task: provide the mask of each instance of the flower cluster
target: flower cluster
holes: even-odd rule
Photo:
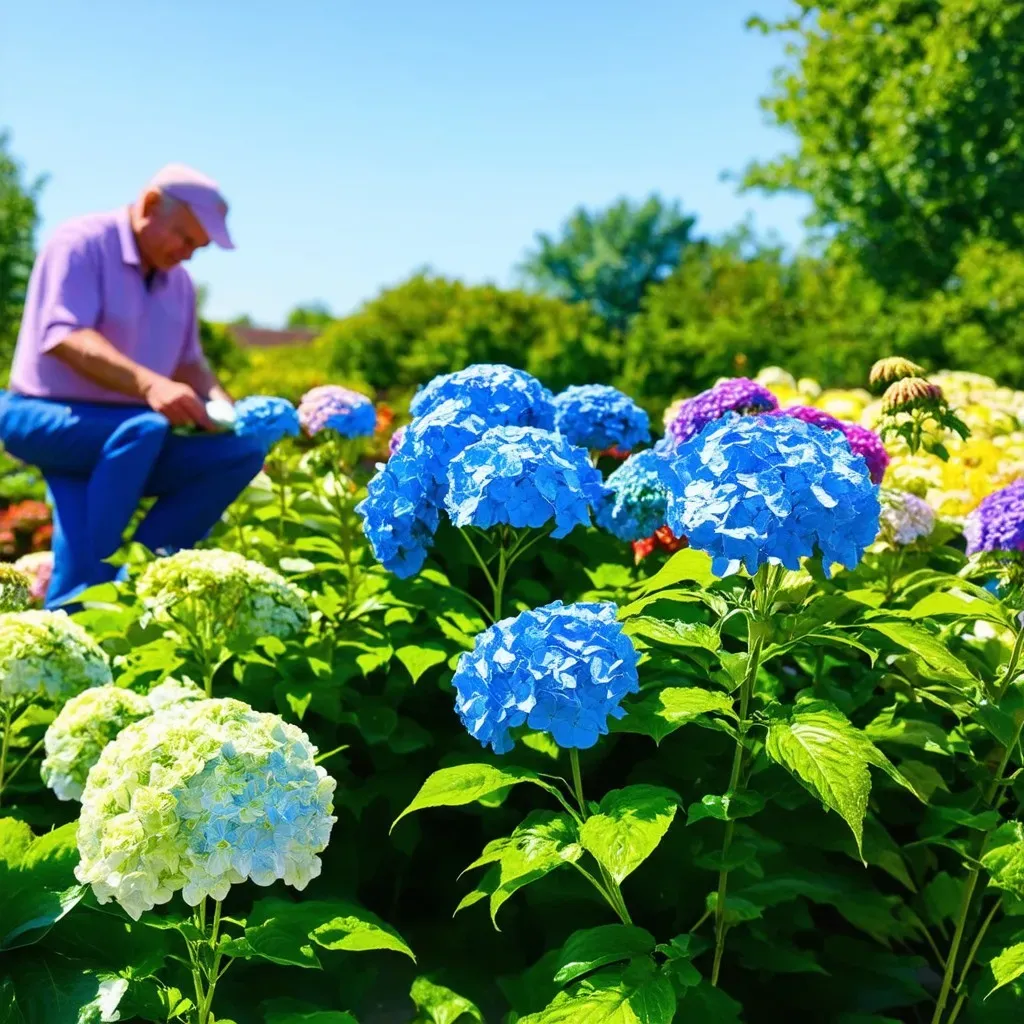
[[[448,473],[449,485],[445,505],[452,522],[457,527],[475,526],[484,530],[499,523],[515,527],[542,527],[554,521],[553,538],[565,537],[576,525],[590,525],[590,507],[600,503],[602,479],[584,450],[573,446],[561,435],[533,427],[493,427],[451,462]]]
[[[677,537],[667,525],[658,528],[649,536],[632,543],[634,562],[637,564],[657,550],[670,554],[689,546],[686,537]]]
[[[598,526],[624,541],[637,542],[650,536],[665,525],[667,517],[667,496],[658,469],[659,454],[652,449],[636,453],[610,474],[605,483],[603,497],[595,512]]]
[[[762,385],[746,378],[735,378],[721,381],[709,389],[679,404],[672,419],[666,423],[666,436],[678,443],[684,442],[695,436],[709,423],[719,419],[728,413],[753,414],[768,412],[778,408],[778,402],[772,393]]]
[[[237,700],[223,699],[185,703],[126,727],[102,752],[86,781],[77,836],[81,860],[75,874],[80,882],[91,885],[100,904],[114,899],[134,920],[156,905],[166,903],[180,890],[187,905],[197,906],[207,895],[222,901],[231,886],[249,879],[264,887],[279,879],[301,890],[321,872],[319,854],[326,847],[334,821],[332,801],[336,783],[314,762],[315,750],[303,732],[274,715],[259,713]]]
[[[309,614],[301,592],[281,576],[261,563],[246,559],[234,551],[186,549],[148,564],[137,581],[137,592],[147,610],[156,621],[191,631],[205,623],[215,623],[217,634],[229,645],[244,638],[273,636],[284,639],[297,633],[308,624]]]
[[[840,426],[854,454],[859,455],[865,460],[872,482],[879,485],[882,481],[890,462],[890,457],[877,433],[870,429],[858,424],[844,423]]]
[[[59,705],[84,689],[109,683],[111,676],[108,657],[85,630],[61,611],[29,610],[0,614],[0,705],[39,701]]]
[[[967,518],[964,528],[968,556],[985,551],[1024,551],[1024,479],[1020,479],[983,499]]]
[[[42,603],[45,599],[52,575],[53,569],[53,551],[48,551],[31,552],[21,557],[14,563],[14,567],[26,576],[29,581],[29,596],[34,602]]]
[[[237,435],[251,437],[267,450],[286,436],[297,436],[300,432],[300,423],[298,414],[294,406],[285,398],[257,395],[241,399],[234,407],[236,416],[234,430]]]
[[[422,417],[443,402],[453,399],[462,403],[466,411],[481,417],[488,426],[517,425],[551,429],[554,425],[555,412],[550,392],[530,374],[503,364],[474,364],[458,371],[436,377],[416,393],[409,407],[414,417]]]
[[[827,412],[812,406],[800,405],[793,405],[782,409],[771,411],[771,415],[787,416],[796,418],[825,430],[843,430],[842,422]]]
[[[173,704],[203,698],[203,692],[193,684],[184,684],[169,680],[150,691],[149,696],[143,696],[131,690],[111,684],[89,688],[69,700],[48,728],[44,738],[45,757],[41,765],[42,779],[60,800],[80,800],[88,774],[103,750],[125,727]]]
[[[532,729],[549,733],[561,748],[589,748],[608,730],[608,717],[621,718],[626,714],[620,705],[624,696],[639,690],[636,651],[616,620],[617,608],[610,603],[584,603],[567,605],[557,602],[500,621],[476,637],[473,650],[461,655],[453,681],[456,692],[456,711],[469,733],[497,753],[505,753],[515,746],[509,730],[524,724]]]
[[[881,506],[880,529],[879,539],[893,546],[907,546],[930,535],[935,527],[935,513],[924,500],[910,493],[889,488],[882,488],[879,493]]]
[[[875,486],[871,483],[863,460],[855,456],[839,432],[819,430],[792,417],[731,417],[722,423],[709,424],[695,440],[667,452],[660,467],[669,495],[668,524],[675,534],[686,536],[691,546],[712,554],[714,573],[727,576],[743,565],[751,575],[767,562],[797,569],[801,558],[820,553],[826,574],[835,561],[852,569],[878,534],[880,508]]]
[[[7,563],[0,563],[0,613],[20,611],[25,609],[29,605],[31,581],[30,576],[15,565]]]
[[[374,432],[377,420],[375,408],[370,398],[363,394],[337,385],[321,385],[311,389],[302,396],[298,409],[298,416],[302,426],[308,435],[315,436],[327,428],[345,438],[351,438],[371,436]]]
[[[650,433],[649,416],[632,399],[614,387],[596,384],[569,387],[554,398],[555,416],[555,428],[573,444],[594,451],[602,451],[613,448],[628,451],[649,441]]]

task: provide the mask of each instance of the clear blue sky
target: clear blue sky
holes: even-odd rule
[[[219,179],[229,200],[237,252],[201,252],[192,263],[193,277],[210,288],[207,316],[226,319],[248,311],[259,322],[275,324],[298,302],[320,298],[341,314],[423,265],[473,281],[513,282],[513,269],[538,230],[556,230],[576,204],[603,205],[622,195],[640,198],[656,189],[697,214],[702,232],[717,234],[753,213],[756,228],[799,243],[805,203],[795,198],[740,195],[720,174],[790,147],[787,135],[767,126],[757,103],[782,55],[781,39],[744,31],[745,16],[787,11],[787,0],[515,0],[461,0],[370,2],[351,0],[44,0],[4,5],[0,20],[0,124],[11,128],[13,150],[31,172],[50,174],[42,201],[43,235],[64,218],[130,201],[155,169],[170,161],[188,162]]]

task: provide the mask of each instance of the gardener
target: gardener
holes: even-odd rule
[[[96,583],[113,579],[117,570],[104,561],[115,553],[144,495],[157,498],[134,533],[134,540],[157,552],[187,547],[202,539],[260,468],[265,453],[250,440],[215,432],[204,403],[210,399],[230,400],[203,356],[199,341],[195,288],[182,263],[211,241],[226,249],[234,248],[226,226],[227,205],[214,181],[183,165],[170,165],[155,175],[134,205],[113,212],[79,217],[60,226],[37,258],[30,280],[7,393],[0,395],[0,440],[13,455],[42,469],[54,504],[54,571],[45,604],[53,608]],[[191,436],[171,429],[198,428]]]

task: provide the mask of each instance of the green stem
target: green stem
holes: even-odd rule
[[[734,753],[727,794],[731,796],[738,794],[741,790],[742,771],[746,753],[746,733],[749,726],[748,715],[764,641],[763,627],[759,619],[752,627],[757,626],[757,632],[750,644],[746,671],[741,685],[739,719]],[[715,948],[711,984],[717,986],[727,933],[726,910],[729,871],[727,860],[735,830],[734,820],[728,820],[726,825],[721,854],[721,861],[715,910]],[[768,601],[767,597],[762,596],[763,601]]]
[[[972,868],[966,882],[957,919],[957,925],[946,961],[946,965],[940,990],[931,1024],[940,1024],[951,987],[960,945],[966,928],[970,908],[980,872],[979,868]]]
[[[596,884],[595,880],[590,876],[592,881],[624,924],[631,925],[632,921],[624,901],[619,884],[598,860],[603,885]],[[583,790],[578,751],[575,747],[569,750],[573,784],[573,790],[580,809],[581,821],[585,821],[590,816]]]
[[[203,934],[203,938],[195,943],[187,942],[196,996],[197,1024],[215,1024],[212,1009],[217,982],[222,974],[220,967],[223,954],[218,951],[218,944],[221,919],[221,902],[215,900],[209,935],[206,928],[206,902],[205,897],[197,910],[196,917],[199,929]],[[209,949],[209,957],[204,957],[205,948]]]
[[[965,986],[966,979],[986,933],[1001,905],[1001,899],[997,899],[983,921],[967,954],[959,980],[954,991],[957,993],[957,1000],[948,1019],[948,1024],[954,1024],[967,997]]]
[[[2,795],[5,782],[5,777],[6,765],[9,747],[9,742],[12,719],[12,709],[9,704],[5,704],[3,715],[3,734],[0,740],[0,800],[2,800]]]
[[[502,605],[503,593],[508,565],[506,561],[506,551],[503,538],[502,543],[499,549],[499,557],[496,583],[494,589],[494,609],[493,614],[495,623],[502,618]]]
[[[44,738],[40,738],[27,753],[16,763],[14,767],[5,777],[0,772],[0,788],[4,785],[9,785],[14,779],[25,765],[32,757],[44,744]]]
[[[1001,680],[996,689],[995,696],[996,702],[1001,701],[1015,676],[1024,646],[1024,628],[1018,630],[1015,641],[1007,667]]]
[[[282,458],[275,459],[275,468],[278,478],[279,506],[279,518],[277,535],[279,540],[283,540],[284,534],[284,528],[287,509],[287,494],[286,461]]]

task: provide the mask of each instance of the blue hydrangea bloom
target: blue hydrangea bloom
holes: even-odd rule
[[[517,527],[542,527],[554,520],[553,538],[565,537],[576,525],[590,525],[590,508],[600,503],[602,492],[602,478],[584,450],[571,445],[562,435],[536,427],[492,427],[477,441],[467,447],[450,464],[448,474],[449,485],[445,505],[452,522],[457,527],[475,526],[484,529],[501,523]]]
[[[588,449],[602,451],[612,448],[628,451],[650,440],[650,424],[648,414],[629,397],[614,387],[598,384],[569,387],[554,398],[556,429],[577,446]]]
[[[302,396],[298,409],[300,421],[307,434],[314,436],[324,429],[331,429],[346,438],[372,436],[376,427],[376,411],[372,400],[364,394],[336,385],[323,385],[312,388]]]
[[[595,517],[599,526],[623,541],[632,542],[647,538],[667,522],[667,493],[659,473],[660,455],[656,450],[649,449],[630,456],[624,463],[611,473],[605,482],[603,499],[596,510]]]
[[[419,390],[412,400],[410,410],[414,417],[424,416],[442,402],[453,399],[463,402],[468,412],[480,416],[488,426],[532,426],[550,429],[554,427],[554,409],[551,393],[530,374],[503,364],[473,364],[461,370],[436,377]]]
[[[473,651],[461,655],[454,678],[457,714],[471,735],[500,755],[514,748],[510,730],[524,723],[534,730],[548,732],[560,747],[586,749],[608,732],[608,718],[623,718],[622,698],[639,690],[636,650],[618,622],[614,603],[583,603],[564,605],[559,601],[500,621],[476,637]]]
[[[300,431],[300,420],[293,404],[284,398],[267,396],[248,396],[235,403],[235,433],[242,436],[251,436],[267,449],[286,436],[297,436]]]
[[[696,437],[675,447],[663,447],[660,468],[668,493],[668,524],[675,534],[687,537],[690,545],[713,556],[713,571],[720,576],[736,572],[741,564],[752,574],[767,561],[797,570],[801,558],[820,554],[826,574],[834,562],[852,569],[878,534],[880,509],[877,486],[872,484],[865,461],[853,452],[841,431],[825,431],[792,417],[740,417],[734,414],[706,425]]]
[[[448,487],[448,468],[453,459],[469,445],[480,439],[489,427],[481,417],[467,410],[465,403],[452,398],[436,405],[427,413],[414,419],[405,430],[400,448],[396,452],[416,461],[430,501],[439,507],[443,506]]]
[[[412,576],[421,569],[432,545],[439,519],[438,505],[429,499],[427,486],[422,476],[420,461],[403,451],[397,453],[385,464],[378,467],[378,471],[368,484],[366,497],[355,508],[363,520],[363,529],[375,557],[385,568],[401,578]]]

